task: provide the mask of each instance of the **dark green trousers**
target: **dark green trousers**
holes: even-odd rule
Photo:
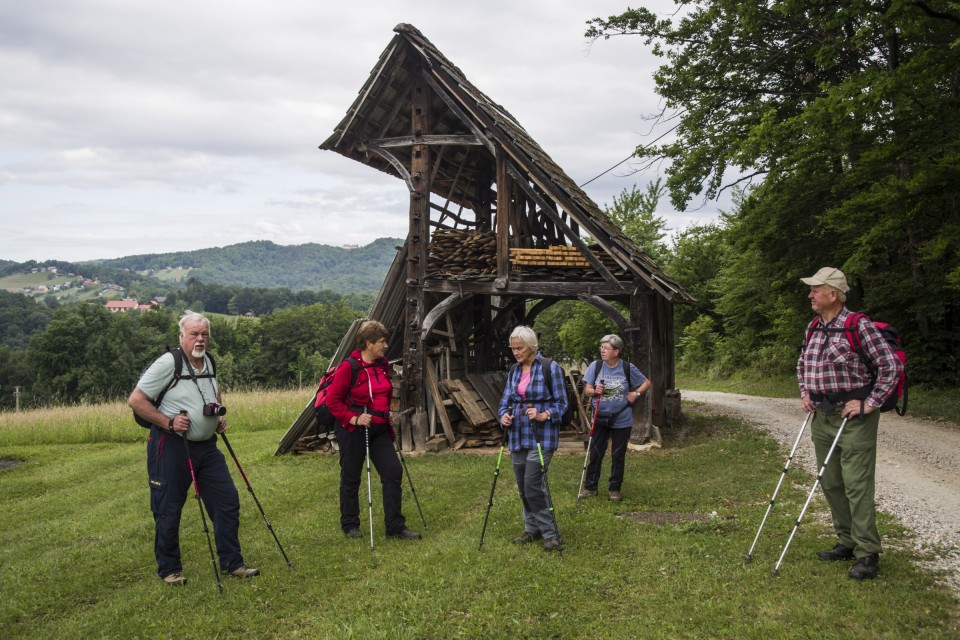
[[[845,546],[852,549],[857,558],[882,551],[880,537],[876,524],[875,493],[876,447],[880,412],[875,411],[865,417],[849,419],[821,479],[821,487],[831,510],[833,525],[840,542]],[[823,467],[823,462],[843,420],[839,414],[827,415],[818,410],[814,415],[811,431],[816,453],[818,469]]]

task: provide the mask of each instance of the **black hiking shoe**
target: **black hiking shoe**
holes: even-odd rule
[[[851,579],[858,580],[874,579],[877,575],[879,570],[879,554],[870,554],[857,560],[856,564],[852,567],[848,574]]]
[[[344,535],[348,538],[354,539],[358,539],[362,537],[362,534],[359,528],[353,528],[344,531]]]
[[[841,543],[839,543],[832,549],[819,552],[818,556],[820,560],[829,561],[851,560],[854,559],[853,549],[847,547]]]
[[[419,533],[411,530],[405,527],[402,531],[387,534],[387,538],[392,538],[408,540],[414,540],[421,539],[422,535]]]

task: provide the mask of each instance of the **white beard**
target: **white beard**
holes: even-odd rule
[[[196,345],[191,353],[191,356],[198,359],[203,358],[205,351],[205,345],[201,346],[202,345]]]

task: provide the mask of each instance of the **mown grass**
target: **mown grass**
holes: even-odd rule
[[[0,457],[24,462],[0,471],[3,516],[0,522],[0,636],[7,638],[663,638],[956,637],[960,630],[960,605],[935,576],[918,568],[910,534],[884,513],[880,522],[886,545],[880,579],[861,585],[846,578],[847,565],[819,563],[813,552],[834,544],[821,499],[814,501],[777,578],[769,574],[813,480],[795,470],[782,490],[750,565],[743,562],[782,467],[784,452],[773,440],[735,421],[688,415],[682,428],[664,431],[664,449],[629,456],[623,503],[615,505],[602,498],[575,501],[583,457],[558,455],[551,468],[551,485],[566,550],[561,556],[509,543],[521,528],[518,498],[505,458],[482,551],[477,546],[493,475],[495,456],[445,453],[406,457],[430,528],[424,530],[408,492],[404,508],[409,525],[426,533],[420,542],[385,540],[378,488],[374,474],[374,552],[367,539],[347,540],[338,529],[337,458],[327,455],[273,457],[278,440],[304,403],[300,395],[249,397],[233,394],[228,400],[235,413],[230,440],[294,567],[288,570],[241,478],[241,536],[247,561],[264,572],[254,580],[224,579],[224,593],[218,595],[197,507],[191,495],[183,514],[181,541],[188,586],[167,588],[155,576],[142,429],[134,425],[121,405],[100,431],[87,426],[88,440],[58,441],[71,418],[12,421],[0,415]],[[633,514],[715,514],[704,522],[641,524]],[[35,431],[33,443],[19,443],[28,427]]]

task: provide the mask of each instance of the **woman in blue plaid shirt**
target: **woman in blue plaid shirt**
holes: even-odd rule
[[[562,547],[552,507],[547,493],[546,472],[553,454],[558,447],[560,420],[567,406],[563,372],[555,362],[550,362],[552,388],[548,389],[543,372],[543,357],[538,351],[538,338],[529,326],[517,326],[510,335],[511,352],[518,363],[511,368],[499,408],[500,423],[509,433],[509,448],[523,508],[524,533],[512,541],[517,544],[531,543],[542,538],[544,542],[543,549],[549,551],[560,551]],[[543,462],[542,469],[538,444],[542,450]]]

